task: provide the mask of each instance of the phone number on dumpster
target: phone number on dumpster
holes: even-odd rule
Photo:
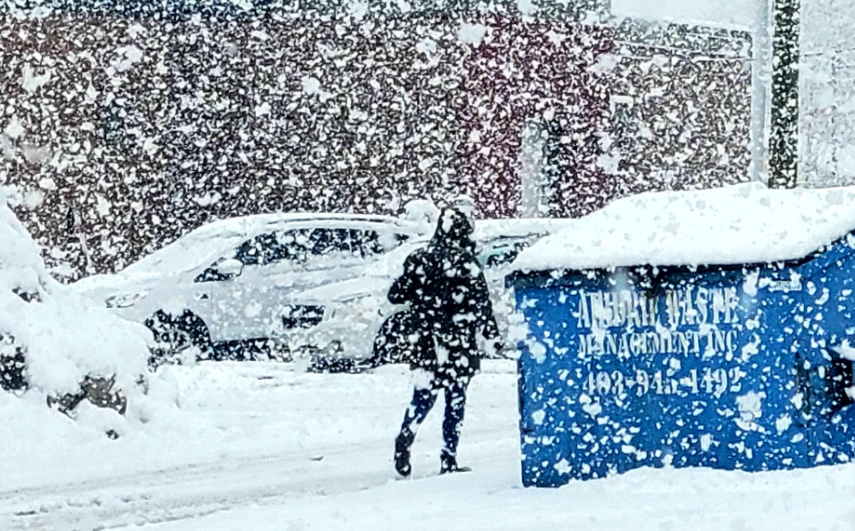
[[[590,371],[586,384],[586,392],[591,395],[626,397],[632,394],[639,397],[651,394],[684,396],[706,394],[718,397],[728,392],[736,393],[742,390],[741,380],[747,374],[737,367],[727,369],[723,368],[707,368],[702,370],[692,369],[681,377],[670,370],[650,372],[640,369],[628,375],[619,370],[611,371]]]

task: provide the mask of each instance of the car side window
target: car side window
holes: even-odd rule
[[[500,239],[483,244],[478,253],[478,259],[482,266],[489,267],[495,267],[513,262],[516,258],[530,243],[526,241]]]
[[[354,253],[358,254],[365,257],[372,256],[386,252],[388,248],[384,246],[377,232],[372,230],[351,230],[354,244]]]
[[[236,251],[235,258],[239,260],[246,265],[265,265],[287,260],[296,262],[304,260],[311,246],[309,239],[309,230],[289,230],[262,234],[241,244]]]
[[[353,252],[358,252],[361,256],[368,257],[386,253],[396,248],[410,239],[410,235],[394,232],[380,232],[373,230],[352,230],[355,248]]]
[[[311,254],[314,256],[325,256],[333,254],[350,254],[354,252],[354,243],[350,231],[346,229],[315,229],[311,234],[310,238],[311,244]]]
[[[258,265],[266,263],[266,258],[270,253],[270,247],[276,244],[276,239],[272,233],[260,235],[241,244],[236,251],[235,258],[240,261],[245,265]]]
[[[303,262],[309,258],[328,257],[336,257],[340,258],[373,256],[387,252],[407,240],[408,236],[396,233],[380,234],[374,230],[335,228],[288,230],[262,234],[246,241],[237,248],[234,257],[245,265],[264,265],[286,260],[297,262]]]
[[[311,231],[306,229],[301,229],[297,230],[291,230],[281,231],[276,234],[277,245],[272,249],[269,257],[268,262],[276,262],[286,260],[296,262],[300,262],[305,261],[311,249],[312,245],[310,238]]]

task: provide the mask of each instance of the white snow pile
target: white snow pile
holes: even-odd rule
[[[772,190],[757,182],[703,191],[647,193],[615,201],[603,209],[581,219],[568,221],[566,228],[540,241],[521,254],[513,265],[516,270],[593,269],[641,265],[672,266],[726,265],[776,262],[803,258],[855,230],[855,187],[823,189]]]
[[[128,399],[130,409],[142,391],[136,383],[146,372],[146,361],[148,357],[147,330],[140,325],[136,325],[109,314],[106,310],[88,307],[47,273],[38,247],[8,207],[0,189],[0,311],[0,334],[3,343],[0,355],[11,356],[20,348],[26,360],[25,375],[29,388],[21,397],[0,390],[0,411],[24,410],[26,404],[41,403],[44,410],[49,411],[44,405],[46,397],[58,397],[79,391],[81,384],[87,376],[110,379],[115,378],[116,385]]]

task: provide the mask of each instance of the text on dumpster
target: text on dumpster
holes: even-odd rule
[[[681,290],[669,290],[657,297],[650,297],[631,290],[603,291],[579,291],[579,308],[575,314],[577,330],[588,331],[579,336],[578,353],[581,357],[594,357],[606,355],[615,355],[621,358],[651,354],[676,354],[684,356],[702,356],[723,355],[730,359],[737,347],[737,332],[739,297],[736,287],[702,288],[689,286]]]

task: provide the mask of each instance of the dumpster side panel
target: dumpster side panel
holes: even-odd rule
[[[804,305],[804,293],[799,282],[800,274],[797,268],[784,268],[766,265],[751,274],[758,280],[749,290],[756,293],[753,298],[761,324],[756,328],[753,341],[743,353],[746,362],[750,363],[758,380],[762,401],[757,428],[758,433],[750,432],[744,436],[747,450],[762,455],[762,463],[748,470],[773,470],[807,466],[809,459],[810,435],[801,408],[803,375],[798,368],[803,359],[803,346],[807,340],[804,328],[798,324],[798,317]],[[749,320],[745,326],[755,327]]]
[[[524,288],[517,287],[515,291],[518,308],[524,308],[530,339],[522,345],[519,367],[520,376],[519,389],[521,443],[523,467],[523,483],[527,486],[556,486],[562,484],[556,467],[571,449],[568,432],[574,414],[563,405],[574,400],[566,382],[574,383],[569,368],[563,367],[561,356],[547,355],[548,351],[554,349],[556,339],[560,341],[565,338],[572,343],[573,338],[567,338],[563,330],[566,326],[566,320],[562,314],[571,311],[566,305],[567,301],[556,289],[532,287]],[[558,321],[557,330],[545,326],[548,321]]]
[[[804,267],[799,278],[805,298],[798,312],[799,323],[807,336],[800,350],[802,364],[799,371],[803,382],[800,391],[800,404],[804,423],[809,433],[810,446],[807,465],[849,462],[855,455],[855,411],[848,391],[853,385],[853,363],[837,352],[837,347],[848,345],[855,347],[855,250],[855,239],[851,235],[821,254],[821,256]]]
[[[703,466],[759,470],[796,466],[792,444],[779,431],[795,413],[794,354],[780,328],[792,303],[780,292],[756,289],[762,272],[728,271],[685,275],[653,289],[640,290],[633,280],[616,274],[606,279],[570,274],[559,281],[545,280],[540,286],[516,285],[517,302],[529,327],[529,338],[521,348],[520,368],[526,382],[521,388],[523,471],[525,485],[558,486],[572,479],[600,478],[641,466]]]

